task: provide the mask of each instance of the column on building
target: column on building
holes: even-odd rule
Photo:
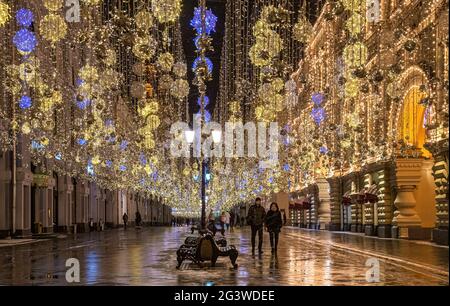
[[[435,156],[433,170],[433,175],[436,188],[435,192],[436,208],[436,216],[437,216],[435,228],[433,231],[432,236],[433,241],[442,245],[448,245],[449,241],[448,239],[449,217],[448,211],[449,201],[448,175],[449,167],[448,151],[440,152],[436,151],[433,155]]]
[[[318,191],[318,217],[319,229],[325,230],[330,228],[331,218],[331,206],[330,185],[325,178],[320,178],[316,180]]]
[[[341,192],[342,194],[341,186],[341,182],[340,178],[334,177],[327,179],[329,186],[330,190],[329,194],[330,198],[330,221],[329,230],[334,231],[338,231],[342,229],[341,226],[342,205]]]
[[[87,181],[83,180],[78,180],[76,187],[76,206],[75,210],[76,216],[77,232],[84,232],[88,231],[89,213],[89,185]]]
[[[396,159],[396,186],[397,194],[394,203],[396,210],[394,213],[393,223],[394,227],[393,234],[395,237],[406,238],[411,238],[411,231],[414,231],[420,228],[421,224],[421,220],[416,210],[416,199],[414,193],[420,182],[422,165],[422,159],[415,159],[412,158],[408,159]]]
[[[377,221],[378,224],[377,229],[377,233],[378,237],[385,238],[391,238],[391,231],[393,215],[393,198],[391,185],[391,181],[392,173],[390,165],[385,163],[384,168],[378,171],[378,200],[376,209]]]
[[[58,223],[58,228],[54,231],[63,232],[67,232],[71,231],[72,219],[72,205],[74,205],[73,201],[73,197],[72,193],[74,192],[74,188],[72,182],[72,178],[66,175],[61,175],[63,176],[58,177],[57,187],[58,197],[58,217],[57,215]]]
[[[12,176],[11,171],[11,152],[0,152],[0,239],[11,236],[11,198],[12,200],[11,180]]]
[[[53,233],[53,192],[55,185],[55,179],[48,175],[43,173],[39,170],[36,171],[38,172],[33,174],[33,184],[35,187],[34,194],[35,201],[34,205],[35,209],[35,216],[34,220],[37,227],[37,233]]]

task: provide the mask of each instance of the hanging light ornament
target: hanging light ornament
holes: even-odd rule
[[[205,21],[205,29],[206,35],[210,35],[212,33],[210,32],[215,32],[217,18],[210,9],[205,11],[205,16],[206,14]],[[203,34],[202,17],[201,15],[202,11],[200,7],[196,7],[194,11],[194,16],[190,24],[196,31],[198,35],[199,35]]]
[[[181,0],[152,0],[151,5],[152,11],[154,15],[160,23],[170,23],[175,21],[179,16],[181,12]]]
[[[365,18],[361,15],[359,13],[355,13],[347,20],[346,24],[346,28],[353,37],[357,36],[361,33],[365,22]]]
[[[63,4],[63,1],[61,0],[43,0],[43,3],[46,8],[51,12],[55,12],[62,8]]]
[[[160,55],[157,60],[157,66],[164,72],[170,72],[172,69],[174,63],[174,59],[171,53],[167,52],[165,52]]]
[[[147,36],[143,37],[137,37],[134,45],[132,49],[133,54],[140,60],[144,62],[152,59],[156,52],[158,43],[157,42],[152,36]]]
[[[344,49],[344,58],[346,65],[350,66],[351,67],[357,67],[365,65],[367,60],[368,54],[368,52],[367,48],[364,44],[360,42],[355,42],[357,43],[347,45]]]
[[[153,16],[150,12],[146,10],[141,10],[143,11],[138,12],[135,17],[135,21],[136,25],[139,29],[146,30],[150,29],[153,25]]]
[[[0,27],[4,26],[9,20],[10,18],[10,8],[8,4],[0,0]]]
[[[63,17],[55,14],[49,14],[42,19],[40,23],[40,31],[42,36],[47,40],[54,44],[58,42],[66,36],[67,32],[67,25]]]
[[[184,79],[178,79],[173,82],[171,87],[170,90],[171,95],[176,98],[180,100],[184,99],[185,98],[189,95],[190,87],[188,81]]]
[[[344,5],[345,9],[350,10],[354,12],[362,12],[365,8],[366,4],[366,0],[342,0],[342,4]]]
[[[313,27],[309,21],[306,15],[306,0],[299,12],[298,22],[294,25],[293,31],[293,35],[294,39],[301,43],[306,44],[309,40],[311,36],[313,31]]]
[[[84,3],[90,6],[94,6],[99,4],[102,0],[82,0]]]
[[[35,34],[29,30],[25,28],[23,28],[16,32],[16,33],[14,37],[13,38],[13,42],[16,47],[19,51],[24,53],[27,54],[31,52],[36,48],[37,44],[37,40]]]

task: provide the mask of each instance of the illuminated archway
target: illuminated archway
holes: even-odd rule
[[[426,130],[425,126],[426,120],[426,108],[420,102],[428,96],[425,92],[421,91],[419,86],[412,86],[405,96],[402,109],[398,123],[398,136],[399,140],[403,140],[407,145],[412,145],[421,150],[422,156],[427,157],[431,157],[431,153],[424,148],[424,145],[426,141]]]

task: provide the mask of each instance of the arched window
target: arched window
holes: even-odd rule
[[[399,139],[404,141],[407,145],[412,145],[421,150],[423,157],[431,157],[430,152],[423,148],[426,140],[426,132],[424,120],[426,120],[425,115],[426,108],[421,103],[422,100],[427,97],[426,93],[420,90],[419,86],[413,86],[405,96],[399,124]]]

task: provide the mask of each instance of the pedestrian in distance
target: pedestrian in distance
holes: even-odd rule
[[[141,227],[141,222],[142,220],[141,215],[139,211],[136,211],[136,217],[135,219],[136,227],[139,228]]]
[[[261,198],[255,198],[255,204],[250,207],[248,213],[247,219],[247,223],[251,226],[251,233],[252,255],[255,254],[256,234],[258,234],[258,250],[259,254],[263,253],[262,247],[263,245],[263,229],[266,213],[264,208],[261,204]]]
[[[266,215],[265,220],[265,224],[268,231],[269,232],[271,248],[272,250],[272,254],[276,253],[277,251],[278,244],[279,238],[279,234],[283,223],[281,213],[278,206],[276,202],[272,202],[269,210]]]
[[[221,232],[222,236],[226,235],[225,234],[225,232],[226,226],[225,228],[227,221],[227,217],[225,212],[222,212],[221,216],[220,216]]]
[[[127,213],[124,213],[122,218],[124,223],[124,228],[126,231],[127,227],[128,217]]]
[[[89,228],[90,232],[94,231],[94,225],[93,218],[90,218],[89,223]]]

